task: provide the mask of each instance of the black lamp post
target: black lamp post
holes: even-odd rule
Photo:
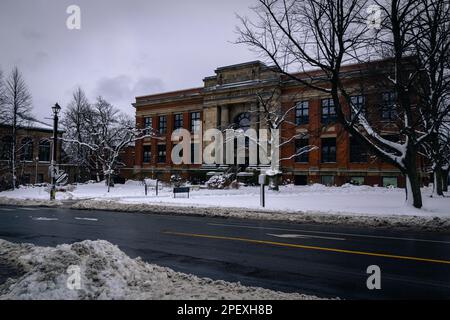
[[[56,194],[56,173],[57,167],[56,168],[57,152],[57,142],[58,136],[57,138],[58,128],[58,115],[61,109],[61,108],[57,102],[52,108],[53,113],[54,117],[53,134],[53,151],[51,165],[51,172],[52,184],[50,194],[50,200],[55,200]]]

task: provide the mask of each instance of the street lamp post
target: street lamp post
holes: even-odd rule
[[[35,165],[35,185],[37,185],[38,181],[37,183],[38,179],[38,169],[39,157],[36,157],[35,160],[36,164]]]
[[[61,109],[61,108],[57,102],[52,108],[53,113],[54,117],[53,132],[53,149],[51,165],[51,172],[52,184],[50,194],[50,200],[55,200],[56,196],[56,173],[57,167],[56,169],[57,151],[57,142],[58,136],[57,138],[58,126],[58,115]]]

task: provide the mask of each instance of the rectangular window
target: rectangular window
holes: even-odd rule
[[[295,121],[296,125],[298,125],[307,124],[309,121],[309,105],[308,101],[304,101],[297,103],[295,110]]]
[[[151,133],[152,125],[152,118],[150,117],[145,117],[144,120],[144,130],[145,128],[144,134],[148,135],[149,134]]]
[[[323,99],[321,103],[321,111],[322,109],[321,116],[321,120],[322,124],[326,124],[335,123],[336,121],[336,113],[333,99],[328,98],[330,99]]]
[[[363,163],[367,162],[367,157],[368,159],[366,148],[356,139],[352,137],[350,137],[350,162],[355,163]]]
[[[174,130],[183,128],[183,114],[175,114],[174,117]]]
[[[382,119],[385,120],[390,121],[395,119],[397,115],[396,107],[396,96],[395,92],[386,92],[382,94]]]
[[[198,132],[200,131],[201,121],[200,116],[200,112],[191,112],[190,115],[190,126],[191,132]]]
[[[332,162],[336,162],[336,138],[323,138],[321,141],[322,148],[321,149],[321,157],[322,163]]]
[[[352,118],[359,114],[364,115],[366,115],[366,107],[365,96],[361,95],[355,95],[357,96],[352,96],[350,97],[351,101],[351,112]]]
[[[167,130],[167,117],[165,116],[159,116],[159,133],[162,134],[166,134]]]
[[[309,140],[306,138],[302,138],[304,139],[296,139],[295,143],[296,153],[295,162],[300,163],[308,163],[309,161],[309,152],[304,152],[306,148],[309,144]]]
[[[50,160],[50,142],[46,141],[41,141],[39,145],[39,161],[44,162],[49,162]]]
[[[166,161],[166,145],[158,145],[158,163],[165,163]]]
[[[43,174],[39,174],[37,175],[37,179],[36,183],[43,183],[44,181],[44,176]]]
[[[200,144],[196,143],[192,143],[191,146],[191,164],[201,163],[201,155]]]
[[[355,185],[364,185],[364,177],[360,176],[354,176],[350,178],[350,184]]]
[[[151,146],[144,146],[143,149],[143,162],[146,163],[150,163],[151,161],[152,156],[151,153]]]
[[[22,161],[33,161],[33,141],[30,139],[32,138],[24,138],[22,141],[20,157],[21,162]]]
[[[397,187],[397,177],[382,177],[382,181],[383,187]]]
[[[325,185],[326,186],[333,186],[334,184],[334,176],[326,175],[322,176],[321,177],[321,184]]]
[[[307,175],[295,175],[294,178],[294,184],[297,185],[305,185],[309,184],[307,182]]]

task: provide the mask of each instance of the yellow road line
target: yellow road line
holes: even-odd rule
[[[332,248],[303,245],[297,244],[277,242],[244,238],[221,236],[210,235],[202,234],[196,234],[165,231],[164,234],[169,234],[173,235],[182,236],[204,238],[224,240],[238,241],[259,244],[265,244],[277,246],[306,249],[351,254],[371,256],[398,259],[426,262],[445,264],[450,264],[450,260],[441,260],[424,258],[407,256],[396,255],[380,253],[369,252]]]

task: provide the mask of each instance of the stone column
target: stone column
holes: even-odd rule
[[[225,105],[221,107],[221,127],[224,128],[228,127],[230,123],[229,112],[229,106],[227,105]]]

